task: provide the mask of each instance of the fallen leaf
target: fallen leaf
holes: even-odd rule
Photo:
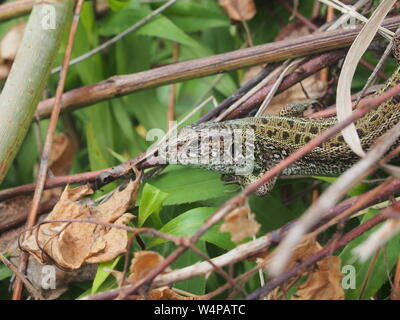
[[[98,0],[95,5],[96,13],[99,14],[104,14],[109,8],[109,6],[108,1],[104,0]]]
[[[254,235],[259,231],[260,226],[254,219],[255,215],[250,213],[248,208],[242,207],[232,211],[231,213],[227,215],[224,221],[219,230],[221,232],[229,232],[231,235],[232,241],[239,242],[245,238],[250,237]]]
[[[259,65],[255,66],[253,66],[248,69],[244,75],[244,76],[240,82],[241,86],[245,85],[248,82],[252,79],[260,72],[261,72],[264,67],[265,66]]]
[[[325,82],[321,81],[318,74],[314,74],[306,78],[299,83],[293,86],[281,93],[277,95],[273,98],[268,106],[262,116],[271,115],[278,115],[281,109],[287,104],[295,102],[300,103],[305,102],[310,99],[316,99],[320,97],[325,93],[327,86]],[[307,91],[308,99],[304,91],[304,90]]]
[[[292,300],[339,300],[344,299],[344,291],[341,284],[342,275],[340,265],[340,258],[335,256],[329,256],[317,262],[315,270],[310,271],[304,270],[304,274],[309,274],[306,282],[299,286],[297,292],[293,295]],[[322,246],[318,243],[314,237],[305,236],[302,241],[295,249],[292,257],[286,268],[288,269],[304,261],[321,250]],[[261,259],[256,260],[259,264],[264,262],[264,268],[268,268],[266,267],[276,253],[274,252],[270,254],[264,254]],[[275,298],[281,295],[282,290],[273,292]],[[286,283],[279,288],[283,288],[288,284]]]
[[[53,142],[51,151],[49,157],[49,167],[53,174],[57,176],[58,175],[63,175],[67,174],[72,164],[73,159],[75,151],[73,144],[68,136],[63,133],[61,133],[53,137]]]
[[[308,257],[316,253],[322,249],[322,246],[316,241],[314,237],[305,236],[302,241],[296,247],[294,251],[290,261],[288,264],[286,269],[288,269],[299,263],[303,261]],[[264,260],[266,264],[275,256],[275,251],[273,252],[259,255],[260,260],[256,261],[261,264]]]
[[[17,240],[19,236],[24,229],[24,224],[30,210],[32,198],[31,196],[17,196],[0,202],[0,252],[13,252],[18,246]],[[55,193],[53,188],[43,192],[42,202],[40,203],[38,211],[39,218],[42,219],[44,213],[50,212],[59,197],[59,194]]]
[[[336,256],[330,256],[325,258],[317,263],[317,269],[309,275],[305,283],[299,286],[299,288],[291,300],[344,300],[344,291],[341,284],[342,277],[341,268],[340,270],[341,263],[340,258]]]
[[[226,12],[230,19],[237,21],[246,21],[251,19],[255,16],[256,12],[256,8],[255,4],[253,0],[219,0],[219,4]]]
[[[86,263],[98,263],[111,260],[120,255],[125,253],[126,249],[126,245],[128,241],[128,236],[126,230],[114,228],[110,230],[103,229],[99,232],[103,234],[98,238],[97,242],[105,243],[105,245],[100,245],[101,249],[97,251],[93,256],[86,259]],[[125,213],[118,219],[113,223],[116,225],[126,225],[132,220],[134,216],[128,213]]]
[[[134,257],[131,262],[130,269],[131,274],[128,279],[134,283],[139,281],[142,279],[152,271],[164,261],[164,257],[156,252],[152,251],[140,251],[134,253]]]
[[[40,263],[48,263],[51,259],[59,266],[68,270],[75,270],[79,268],[85,263],[98,263],[111,260],[125,252],[128,238],[126,230],[108,227],[93,223],[79,223],[49,222],[25,234],[20,247],[32,254]],[[66,188],[61,196],[59,201],[45,221],[64,219],[79,219],[84,220],[91,219],[95,221],[125,225],[134,217],[125,211],[131,207],[136,198],[140,180],[139,176],[135,181],[130,181],[123,191],[116,190],[106,202],[96,206],[81,200],[84,196],[94,193],[89,186],[82,186],[72,189]]]
[[[168,287],[163,287],[155,289],[154,289],[149,292],[145,299],[148,300],[197,300],[200,299],[196,296],[189,296],[191,297],[181,295],[175,292],[175,291]]]
[[[327,83],[321,80],[318,72],[306,78],[299,83],[293,86],[281,93],[273,97],[265,111],[261,116],[272,115],[278,115],[281,109],[287,104],[296,102],[301,103],[311,99],[316,99],[324,95],[327,88]],[[277,41],[293,39],[310,34],[310,30],[300,22],[296,21],[296,22],[291,23],[284,27],[275,39]]]

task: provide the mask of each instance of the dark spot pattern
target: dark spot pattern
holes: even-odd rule
[[[314,126],[312,126],[309,131],[310,131],[311,134],[317,134],[319,132],[318,127]]]
[[[287,131],[283,131],[282,136],[283,139],[286,140],[289,138],[289,133]]]

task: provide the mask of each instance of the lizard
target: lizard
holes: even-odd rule
[[[309,103],[292,103],[284,106],[278,116],[252,117],[216,122],[208,122],[186,126],[181,129],[175,138],[169,139],[165,145],[166,153],[162,156],[168,164],[175,163],[198,168],[202,168],[222,173],[222,179],[227,183],[235,183],[245,187],[253,182],[287,156],[303,146],[309,141],[338,122],[336,117],[314,119],[301,117],[304,110],[308,107]],[[339,133],[284,170],[281,175],[286,176],[295,175],[318,176],[338,176],[350,167],[360,159],[349,147],[340,133]],[[376,139],[397,123],[400,119],[400,96],[394,96],[356,121],[355,125],[364,150],[368,150]],[[252,171],[245,174],[237,174],[239,162],[232,161],[224,163],[220,161],[212,161],[226,153],[233,159],[238,145],[234,143],[225,144],[223,140],[232,135],[232,131],[240,134],[244,132],[253,132],[252,139],[242,137],[239,146],[242,150],[252,142]],[[400,65],[395,72],[374,95],[379,95],[396,85],[400,84]],[[277,177],[264,184],[254,194],[261,196],[268,194],[274,186]],[[399,47],[399,41],[395,41],[394,55],[398,63],[400,62]],[[167,156],[169,149],[181,155],[172,159]],[[400,144],[399,139],[392,148]],[[204,155],[207,161],[203,161]]]

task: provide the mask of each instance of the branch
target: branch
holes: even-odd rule
[[[278,244],[283,238],[287,232],[297,220],[295,220],[278,229],[271,232],[257,239],[238,246],[230,251],[220,256],[211,259],[212,263],[221,268],[225,266],[230,265],[262,253]],[[352,209],[351,214],[387,199],[393,194],[400,190],[400,179],[393,179],[390,183],[382,188],[378,187],[362,195],[351,198],[344,201],[330,210],[326,218],[320,221],[319,225],[323,225],[331,221],[344,212]],[[151,286],[152,288],[156,288],[168,285],[172,285],[177,282],[186,280],[194,277],[203,276],[213,271],[213,267],[206,260],[187,267],[179,269],[157,276]],[[114,299],[118,294],[118,290],[110,290],[84,298],[87,299]],[[380,188],[379,195],[374,190],[378,188]],[[374,197],[370,198],[373,193]],[[362,202],[362,205],[357,205]],[[364,199],[370,199],[367,201]]]
[[[61,42],[65,27],[71,16],[74,1],[63,1],[59,2],[55,2],[50,6],[55,9],[54,14],[48,11],[49,5],[35,5],[28,22],[24,36],[11,70],[2,92],[0,99],[0,108],[1,112],[0,123],[0,183],[1,183],[23,140],[33,118],[34,113],[50,74],[51,64],[54,60]],[[54,19],[55,28],[51,28],[51,23],[45,25],[52,19]]]
[[[186,61],[150,70],[128,75],[114,76],[98,83],[69,91],[62,96],[62,111],[72,110],[105,100],[129,94],[136,91],[205,76],[259,64],[269,63],[331,50],[349,46],[358,34],[361,26],[353,28],[322,32],[293,39],[280,41],[234,51],[209,57]],[[54,97],[40,102],[38,109],[38,117],[43,118],[49,117],[54,101]],[[385,20],[382,26],[395,31],[400,21],[400,15]]]
[[[275,288],[281,285],[291,278],[297,275],[304,269],[313,265],[318,261],[331,254],[336,250],[344,246],[362,234],[366,232],[375,226],[389,218],[392,211],[392,207],[389,207],[376,216],[372,218],[363,224],[355,228],[351,231],[346,234],[338,241],[334,241],[329,245],[328,245],[317,253],[308,258],[303,262],[291,268],[287,271],[272,280],[248,296],[247,295],[246,300],[252,300],[257,299],[263,296]]]
[[[20,0],[18,1],[10,2],[0,5],[0,21],[6,20],[26,14],[31,11],[36,1],[34,0]]]
[[[275,256],[272,260],[270,266],[270,273],[274,275],[278,275],[280,271],[284,269],[286,264],[289,260],[293,252],[294,248],[304,234],[332,207],[354,186],[367,176],[379,168],[379,159],[386,153],[399,137],[400,133],[400,121],[395,126],[390,129],[377,140],[363,158],[350,168],[343,173],[339,178],[332,183],[329,187],[307,211],[303,215],[298,222],[278,248]],[[396,89],[400,89],[399,85]]]

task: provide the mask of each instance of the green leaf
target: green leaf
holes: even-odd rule
[[[130,5],[129,4],[131,0],[108,0],[109,5],[112,10],[118,11],[122,9],[128,5]]]
[[[368,190],[368,186],[366,184],[360,183],[352,188],[348,193],[349,196],[353,197],[364,193]],[[318,176],[314,176],[313,178],[330,183],[332,183],[336,181],[337,179],[337,177],[328,177]]]
[[[313,178],[326,182],[331,183],[335,182],[337,179],[337,177],[333,177],[317,176],[313,176]]]
[[[108,149],[109,153],[116,159],[120,162],[122,163],[128,161],[128,158],[120,154],[109,148]]]
[[[215,211],[217,208],[205,207],[200,207],[188,211],[178,216],[170,221],[160,229],[160,231],[169,234],[182,237],[189,237],[193,235]],[[220,233],[218,230],[222,222],[221,222],[205,233],[200,239],[214,244],[224,249],[228,250],[234,248],[235,244],[230,239],[229,233]],[[164,239],[153,239],[148,245],[149,247],[166,242]]]
[[[150,184],[146,183],[143,189],[142,195],[140,199],[139,208],[138,223],[139,227],[143,226],[144,222],[154,213],[158,222],[159,219],[158,214],[161,209],[164,202],[168,197],[168,193],[163,192]]]
[[[183,60],[187,60],[205,57],[214,55],[216,52],[209,47],[198,41],[199,45],[196,47],[182,47],[182,50],[180,52]],[[221,79],[214,87],[225,96],[228,96],[237,90],[237,86],[232,78],[229,73],[225,73]],[[210,86],[214,79],[213,75],[209,77],[201,78],[201,80],[206,82]]]
[[[93,124],[94,123],[90,122],[86,124],[86,133],[88,144],[88,151],[91,170],[99,170],[105,168],[107,168],[109,165],[108,161],[105,158],[99,143],[98,138],[94,129]]]
[[[121,257],[120,255],[119,257],[118,257],[111,261],[105,262],[99,264],[95,278],[93,281],[93,284],[91,289],[91,293],[94,294],[94,293],[99,292],[98,291],[100,287],[108,277],[110,275],[110,271],[105,271],[104,268],[113,269],[115,268]]]
[[[206,277],[201,276],[197,277],[191,278],[187,280],[180,281],[173,286],[185,291],[192,293],[192,294],[201,295],[205,294]],[[177,259],[171,266],[172,269],[180,269],[194,264],[204,260],[191,250],[188,250]],[[195,245],[201,251],[206,254],[206,247],[204,241],[198,241]]]
[[[224,185],[220,178],[219,174],[206,170],[175,166],[174,168],[150,180],[151,184],[163,191],[169,194],[169,198],[165,201],[165,205],[170,205],[195,202],[196,201],[211,199],[226,195],[233,194],[232,192],[237,190],[237,186],[231,185]]]
[[[156,93],[156,89],[149,89],[122,97],[115,102],[125,109],[128,114],[136,117],[140,124],[144,126],[148,130],[155,128],[159,128],[165,130],[167,126],[167,112],[168,108],[163,104],[159,100]],[[150,56],[151,44],[149,38],[133,34],[129,34],[116,44],[116,66],[118,74],[134,73],[149,69],[151,66]],[[123,127],[124,133],[129,134],[128,129]],[[122,116],[118,116],[117,120],[120,124]]]
[[[4,265],[0,265],[0,280],[3,280],[12,276],[13,273],[12,272],[9,268]]]
[[[381,248],[369,277],[368,283],[365,289],[363,297],[360,299],[370,299],[382,286],[387,280],[387,272],[390,272],[396,263],[398,254],[400,250],[400,233],[389,241],[387,243],[385,247]],[[349,243],[343,250],[340,255],[342,266],[349,265],[355,267],[356,277],[356,289],[346,289],[346,299],[357,300],[360,294],[365,277],[367,276],[370,265],[373,258],[372,257],[363,263],[359,262],[353,254],[352,250],[367,239],[372,233],[379,229],[381,225],[378,225]],[[371,209],[367,214],[365,214],[360,223],[363,223],[367,221],[377,214],[380,211]]]
[[[137,30],[136,29],[136,34],[157,37],[178,42],[185,45],[193,47],[197,47],[198,43],[179,28],[171,20],[159,14]],[[98,33],[105,36],[115,35],[120,33],[126,29],[144,18],[151,13],[151,10],[145,7],[141,7],[136,9],[129,8],[116,12],[111,13],[105,20]]]
[[[223,10],[217,3],[215,0],[207,1],[202,0],[200,4],[193,1],[181,0],[163,12],[169,18],[180,28],[186,32],[195,32],[218,27],[230,27],[230,20]]]

